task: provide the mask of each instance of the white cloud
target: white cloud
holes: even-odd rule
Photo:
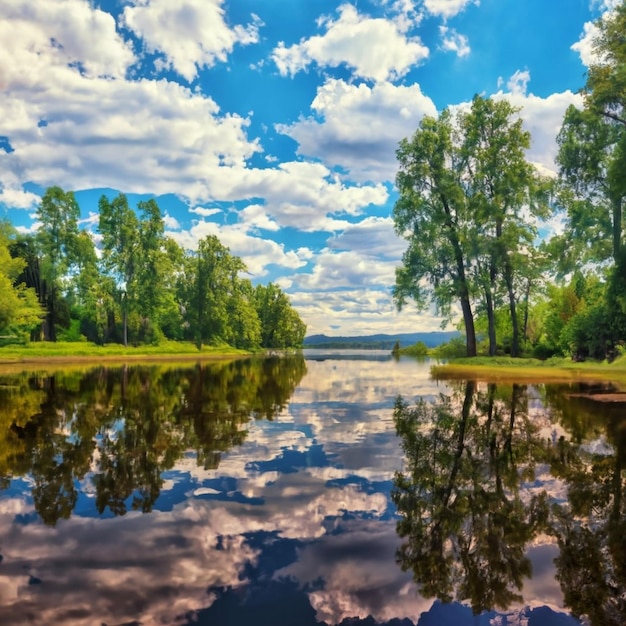
[[[388,193],[384,185],[349,185],[344,183],[323,164],[303,161],[292,161],[279,164],[276,168],[232,170],[214,181],[213,194],[224,200],[264,198],[266,213],[281,226],[291,226],[306,232],[323,231],[334,232],[343,228],[347,222],[340,219],[343,214],[355,216],[362,214],[369,204],[382,205],[388,200]]]
[[[273,50],[272,57],[282,75],[292,75],[305,69],[314,62],[321,67],[335,67],[345,64],[351,68],[356,76],[377,81],[394,80],[406,74],[410,68],[424,60],[428,55],[428,50],[417,37],[406,37],[397,24],[391,20],[360,15],[354,6],[347,4],[339,6],[339,17],[336,21],[329,17],[323,20],[320,25],[326,28],[325,34],[315,36],[288,47],[282,42]]]
[[[53,3],[33,3],[22,0],[8,0],[0,4],[0,39],[11,42],[10,46],[0,46],[0,84],[3,94],[0,104],[0,136],[7,137],[13,152],[0,151],[0,183],[5,188],[18,188],[21,183],[31,181],[43,186],[56,185],[72,189],[109,187],[131,193],[176,193],[205,201],[212,198],[211,181],[222,177],[224,170],[235,167],[243,168],[251,155],[260,150],[258,142],[247,138],[248,120],[238,115],[222,113],[212,98],[165,80],[127,80],[128,67],[136,61],[129,47],[116,32],[113,17],[79,0],[63,0]]]
[[[323,250],[315,258],[315,264],[311,273],[300,273],[294,282],[305,289],[320,291],[332,290],[339,288],[366,288],[371,285],[393,285],[395,281],[395,267],[399,264],[395,260],[380,260],[373,250],[368,254],[361,251],[339,251]]]
[[[223,213],[222,209],[216,208],[193,207],[195,208],[189,208],[189,212],[195,214],[199,215],[203,217],[208,217],[222,213]]]
[[[278,125],[276,130],[290,136],[299,143],[298,152],[304,155],[315,155],[330,166],[338,165],[348,170],[351,178],[361,181],[389,181],[394,179],[397,169],[395,154],[399,141],[412,134],[424,115],[436,115],[437,111],[431,99],[423,94],[418,84],[407,86],[396,86],[389,83],[380,83],[371,87],[365,84],[351,84],[335,79],[328,79],[319,88],[310,108],[319,116],[304,118],[291,125]]]
[[[507,87],[512,94],[525,96],[527,92],[527,87],[530,80],[530,72],[527,70],[522,71],[517,69],[516,72],[512,75],[507,83]]]
[[[452,17],[463,11],[469,4],[479,4],[478,0],[424,0],[424,7],[433,15],[440,16],[447,19]]]
[[[223,0],[180,0],[174,3],[169,0],[131,0],[132,4],[124,9],[122,23],[142,39],[149,52],[162,52],[165,56],[164,67],[173,69],[188,81],[192,81],[197,75],[198,69],[213,66],[217,61],[225,62],[236,44],[249,44],[258,42],[261,23],[257,16],[252,15],[252,22],[246,26],[238,25],[231,29],[224,19]]]
[[[442,38],[442,49],[445,51],[450,51],[456,53],[458,57],[463,57],[469,55],[471,49],[469,45],[467,36],[458,33],[455,29],[451,29],[446,26],[442,25],[440,27],[440,34]]]
[[[178,193],[207,200],[211,197],[211,179],[222,177],[224,170],[236,166],[243,167],[247,159],[260,149],[257,142],[246,137],[247,120],[236,115],[222,114],[213,100],[172,82],[143,80],[133,82],[84,77],[51,50],[40,53],[35,67],[30,67],[29,38],[20,38],[20,30],[12,37],[11,56],[0,56],[0,74],[4,81],[4,93],[0,105],[0,136],[7,136],[13,149],[11,153],[0,152],[4,182],[11,177],[23,181],[33,181],[43,186],[56,184],[71,189],[102,187],[123,189],[128,193]]]
[[[598,61],[597,56],[593,49],[593,42],[599,33],[599,30],[593,22],[588,22],[584,24],[584,30],[580,40],[572,45],[571,49],[579,53],[581,61],[587,68]]]
[[[341,234],[327,240],[327,249],[336,250],[352,251],[370,255],[375,254],[377,258],[384,258],[399,262],[406,247],[406,242],[395,233],[392,217],[368,217],[355,224],[351,224],[345,228]]]
[[[33,208],[40,203],[41,199],[39,195],[18,188],[6,187],[0,187],[0,205],[3,205],[8,208],[20,209],[24,209],[28,210]]]
[[[558,151],[556,140],[567,107],[572,104],[581,108],[583,104],[581,95],[568,91],[552,94],[545,99],[532,94],[506,93],[499,92],[495,97],[508,99],[513,105],[521,107],[520,115],[524,121],[524,126],[531,134],[531,147],[527,154],[528,160],[537,164],[549,172],[556,172],[555,158]]]
[[[260,229],[271,231],[276,231],[280,229],[280,226],[269,216],[267,214],[263,205],[257,204],[251,204],[238,212],[238,220],[245,225],[246,229],[256,231]]]
[[[49,82],[52,77],[46,73],[50,65],[61,66],[71,65],[88,77],[92,78],[103,76],[122,78],[136,59],[129,44],[116,32],[115,21],[111,15],[94,7],[85,0],[57,0],[53,2],[38,2],[23,0],[4,0],[0,5],[0,40],[6,43],[0,49],[0,86],[4,92],[16,84],[22,87],[36,88]]]
[[[600,63],[602,60],[598,55],[594,49],[594,41],[599,34],[599,29],[595,22],[586,22],[583,27],[583,32],[578,42],[576,42],[569,48],[579,53],[582,64],[587,67],[593,64]],[[622,0],[603,0],[597,4],[602,12],[600,19],[610,16],[613,11],[622,3]]]
[[[180,224],[176,218],[166,213],[163,217],[164,227],[169,230],[177,230],[181,228]]]
[[[337,289],[323,292],[311,291],[306,288],[298,289],[297,275],[289,294],[290,300],[307,326],[307,335],[322,333],[332,336],[345,335],[365,335],[379,333],[406,333],[418,331],[441,331],[441,319],[435,315],[434,309],[419,314],[413,306],[408,305],[399,313],[391,297],[390,290],[381,290],[365,287]]]

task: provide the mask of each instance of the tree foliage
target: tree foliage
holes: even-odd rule
[[[438,118],[425,117],[411,139],[402,141],[397,152],[399,170],[396,182],[400,194],[393,213],[396,230],[408,240],[408,247],[397,270],[394,297],[400,307],[411,296],[422,309],[431,299],[446,318],[452,316],[454,305],[460,305],[466,337],[468,357],[476,355],[475,311],[485,310],[488,317],[490,353],[494,355],[496,347],[495,310],[504,298],[508,303],[513,334],[511,352],[515,356],[519,355],[521,341],[517,307],[523,292],[531,283],[537,219],[547,217],[549,213],[545,183],[526,160],[525,152],[530,143],[530,136],[523,128],[516,109],[506,102],[476,96],[469,110],[455,113],[445,109]]]
[[[9,226],[2,229],[0,256],[6,250],[10,260],[5,263],[0,286],[6,286],[7,296],[0,306],[0,330],[18,325],[27,328],[41,318],[40,312],[45,311],[47,324],[35,338],[77,341],[87,339],[97,343],[120,342],[124,344],[157,343],[163,339],[193,340],[199,348],[206,344],[227,344],[244,349],[301,347],[306,327],[282,290],[274,285],[268,286],[268,298],[259,298],[264,286],[255,286],[245,277],[246,269],[242,260],[234,255],[213,235],[199,241],[198,250],[186,250],[166,234],[163,216],[155,199],[140,201],[134,210],[124,194],[100,197],[98,218],[99,252],[91,232],[78,229],[79,208],[72,193],[53,186],[45,193],[39,211],[41,228],[35,237],[9,235]]]
[[[0,292],[2,296],[0,300],[0,337],[11,337],[23,335],[39,324],[44,316],[44,312],[34,289],[27,286],[24,282],[20,280],[25,264],[23,259],[11,257],[10,248],[14,235],[13,229],[7,222],[0,222]]]

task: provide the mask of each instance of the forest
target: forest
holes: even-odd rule
[[[518,110],[506,100],[476,96],[468,108],[446,109],[437,117],[425,117],[412,137],[402,141],[397,151],[399,169],[396,180],[399,196],[392,213],[397,233],[409,242],[397,271],[393,297],[400,308],[411,298],[421,309],[434,302],[439,312],[449,321],[461,312],[465,355],[523,354],[543,358],[564,356],[576,359],[613,359],[622,352],[626,341],[626,259],[623,205],[626,189],[626,5],[623,1],[609,17],[599,21],[594,45],[597,62],[590,66],[582,93],[584,107],[568,107],[558,134],[557,177],[544,176],[525,158],[532,139],[522,124]]]
[[[20,235],[6,222],[0,223],[0,291],[5,295],[0,303],[0,335],[7,341],[90,341],[97,344],[120,343],[127,345],[157,344],[164,340],[193,341],[200,350],[203,345],[227,345],[248,350],[261,348],[278,349],[301,346],[307,328],[283,291],[275,284],[253,286],[245,276],[246,265],[213,235],[200,241],[196,251],[186,250],[165,233],[162,213],[155,199],[139,202],[135,211],[123,193],[110,200],[104,195],[100,198],[97,230],[101,241],[98,252],[93,236],[78,227],[80,209],[73,193],[55,186],[47,189],[37,210],[38,231],[31,235]]]

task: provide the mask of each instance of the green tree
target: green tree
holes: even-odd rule
[[[39,324],[44,315],[35,290],[27,286],[20,278],[26,263],[22,258],[12,258],[9,247],[12,242],[13,229],[7,222],[0,222],[0,292],[2,296],[0,300],[0,336],[5,335],[21,334]]]
[[[142,335],[145,340],[157,342],[161,336],[160,319],[166,299],[166,291],[165,272],[167,268],[163,217],[160,208],[154,199],[138,202],[138,208],[141,212],[141,217],[139,225],[139,242],[140,252],[137,273],[137,289]]]
[[[536,220],[548,216],[547,185],[526,160],[525,153],[530,144],[530,134],[523,129],[516,109],[505,101],[497,101],[476,96],[469,110],[454,114],[446,109],[437,119],[425,117],[411,140],[403,140],[397,152],[399,170],[396,183],[400,194],[393,211],[396,231],[408,240],[409,246],[397,271],[394,295],[399,307],[411,296],[422,308],[432,299],[445,317],[451,317],[453,304],[459,303],[462,310],[468,356],[476,356],[475,311],[485,311],[488,322],[489,352],[496,354],[496,329],[495,312],[504,297],[508,303],[512,330],[511,354],[519,356],[522,335],[517,308],[533,279],[527,269],[533,267],[534,241],[537,235]]]
[[[231,255],[228,248],[222,245],[217,236],[211,235],[200,241],[196,252],[187,256],[181,284],[181,298],[184,311],[184,317],[190,333],[199,349],[206,343],[216,343],[225,342],[231,336],[228,303],[238,289],[238,274],[246,269],[242,259]]]
[[[179,300],[179,286],[183,272],[185,260],[185,251],[172,237],[165,237],[163,249],[164,253],[161,259],[161,269],[163,280],[163,290],[160,296],[159,322],[162,332],[168,339],[181,340],[184,336],[182,311]]]
[[[488,320],[489,354],[495,355],[497,341],[496,334],[495,309],[499,306],[501,294],[506,294],[512,331],[511,344],[511,356],[519,356],[521,341],[521,331],[517,308],[524,288],[527,299],[532,280],[528,271],[533,265],[535,253],[534,241],[537,237],[536,220],[548,218],[547,183],[541,180],[533,166],[526,159],[526,152],[530,146],[530,133],[524,130],[516,108],[504,100],[498,101],[475,96],[470,110],[458,118],[463,138],[461,153],[466,171],[464,188],[476,226],[474,238],[475,280],[484,294],[483,305]]]
[[[255,288],[254,299],[256,309],[261,325],[261,345],[266,348],[275,348],[279,349],[293,347],[301,347],[306,333],[306,326],[291,304],[287,295],[276,284],[270,283],[266,285],[259,285]]]
[[[261,323],[254,302],[254,289],[248,279],[236,279],[232,290],[227,301],[227,308],[229,323],[228,332],[226,339],[229,344],[242,349],[252,349],[261,345]]]
[[[396,154],[400,166],[396,179],[399,195],[393,210],[393,217],[397,233],[407,239],[409,244],[402,258],[402,265],[396,269],[396,282],[392,293],[400,309],[409,297],[414,299],[419,308],[424,308],[432,298],[443,317],[451,317],[453,302],[459,302],[462,310],[468,356],[476,356],[476,338],[472,305],[472,287],[468,273],[470,262],[467,241],[471,240],[472,220],[462,182],[463,166],[458,143],[455,139],[453,114],[445,109],[438,118],[424,117],[412,138],[402,140]]]
[[[594,47],[598,60],[589,67],[584,91],[585,95],[586,106],[611,121],[626,127],[626,74],[624,70],[626,66],[626,40],[624,36],[626,29],[626,1],[614,6],[614,10],[607,14],[596,23],[599,33],[594,42]]]
[[[125,194],[120,194],[111,201],[104,194],[99,201],[99,219],[98,230],[102,237],[103,265],[105,273],[110,276],[115,286],[114,296],[122,314],[123,332],[123,344],[128,345],[128,322],[129,314],[135,311],[138,296],[137,289],[137,277],[140,253],[139,222],[135,212],[130,208]]]
[[[626,130],[600,116],[594,110],[580,110],[571,105],[567,110],[557,140],[560,149],[557,158],[561,186],[559,200],[567,212],[567,228],[564,234],[564,251],[569,248],[569,255],[564,256],[564,260],[604,261],[610,258],[617,261],[622,244],[622,235],[625,224],[622,207],[626,192],[626,183],[624,179],[624,145],[626,141]]]
[[[43,331],[44,338],[51,341],[56,341],[56,328],[58,321],[58,309],[60,293],[62,289],[61,281],[65,276],[75,260],[75,249],[78,232],[78,220],[80,216],[80,210],[73,193],[55,186],[47,189],[37,210],[36,217],[40,224],[36,237],[40,259],[42,276],[47,285],[45,306],[47,310],[47,314]]]

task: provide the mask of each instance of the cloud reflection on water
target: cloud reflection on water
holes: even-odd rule
[[[262,589],[288,590],[294,602],[308,601],[311,610],[300,604],[307,620],[336,624],[348,618],[373,618],[379,625],[399,617],[417,625],[432,608],[434,602],[420,597],[410,575],[398,567],[393,556],[399,544],[389,493],[394,472],[403,466],[393,420],[393,402],[398,393],[410,399],[420,395],[428,398],[449,391],[444,384],[429,380],[429,365],[408,361],[307,361],[307,371],[288,404],[272,421],[251,421],[244,443],[223,454],[216,470],[199,467],[193,455],[184,456],[166,476],[154,511],[146,516],[132,511],[121,517],[99,519],[82,510],[53,528],[34,521],[32,502],[24,497],[0,497],[0,551],[4,558],[0,566],[0,623],[90,626],[95,623],[185,624],[196,618],[202,623],[218,624],[227,615],[247,616],[243,608],[264,595]],[[536,576],[524,589],[525,599],[537,605],[562,606],[562,593],[545,567],[538,567]],[[528,556],[539,565],[552,556],[553,544],[533,545]]]

